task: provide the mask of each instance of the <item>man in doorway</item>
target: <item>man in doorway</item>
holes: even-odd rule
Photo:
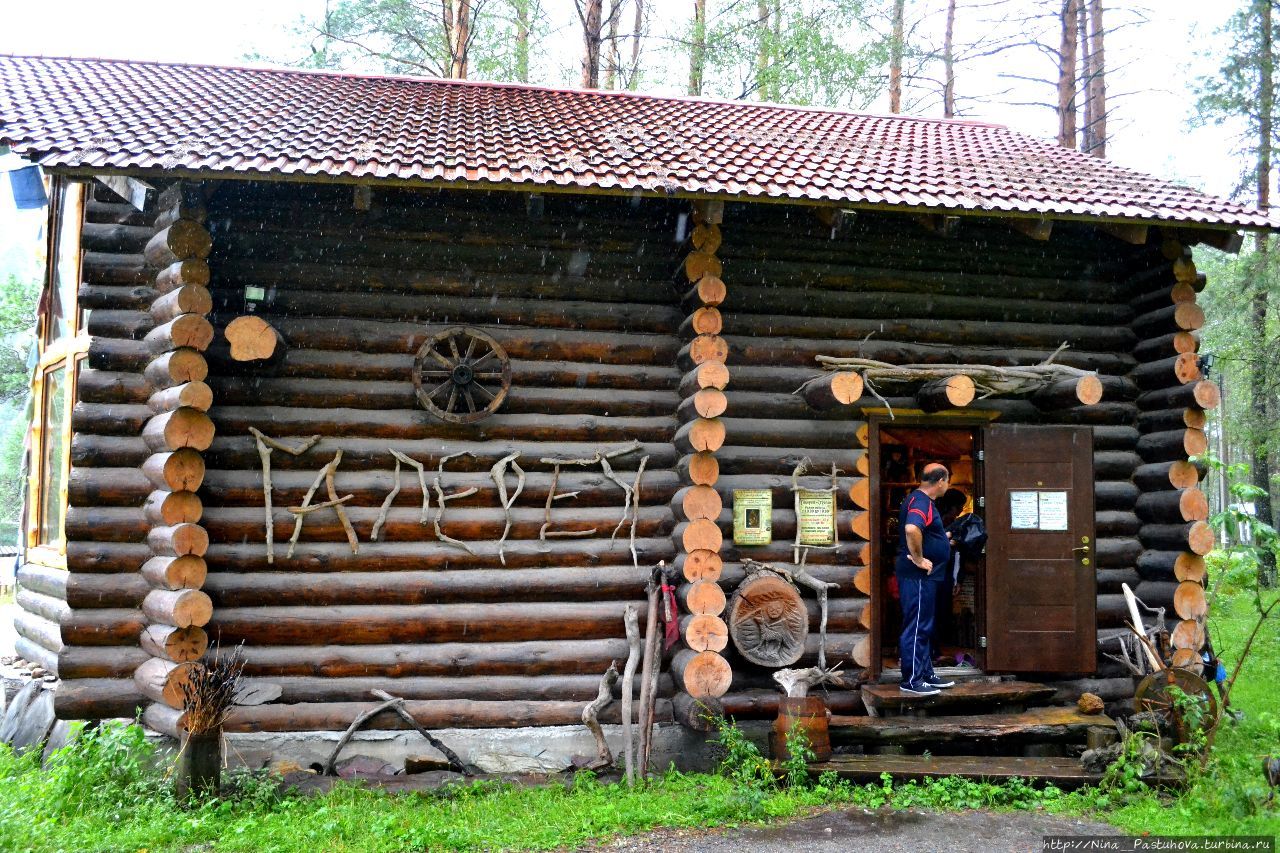
[[[934,502],[949,487],[949,472],[941,463],[929,463],[923,468],[920,486],[909,494],[901,505],[899,519],[899,540],[895,568],[903,614],[903,628],[899,643],[902,675],[900,690],[906,694],[918,696],[938,695],[940,688],[951,687],[955,683],[936,677],[932,666],[931,642],[937,587],[933,573],[945,573],[949,567],[950,547],[940,513]]]

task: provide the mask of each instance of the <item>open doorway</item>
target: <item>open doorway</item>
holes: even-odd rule
[[[876,546],[873,550],[875,562],[876,641],[872,650],[879,649],[878,668],[882,680],[891,681],[900,677],[899,640],[901,629],[901,605],[893,572],[899,546],[899,506],[919,482],[924,466],[934,461],[944,464],[951,473],[950,490],[936,501],[947,524],[959,516],[979,509],[981,502],[979,470],[980,429],[975,426],[898,425],[884,421],[873,432],[873,483],[879,490],[874,503]],[[984,559],[980,556],[953,558],[939,590],[934,648],[935,670],[976,673],[984,662],[979,645],[984,584]]]

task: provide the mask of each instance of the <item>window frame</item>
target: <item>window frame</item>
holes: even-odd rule
[[[51,311],[39,318],[37,331],[38,363],[33,373],[31,388],[33,417],[30,427],[25,561],[58,568],[66,568],[66,538],[65,525],[71,465],[70,450],[78,374],[89,348],[89,336],[82,323],[77,291],[82,280],[83,259],[82,234],[89,191],[87,182],[54,177],[46,239],[47,259],[44,282],[44,294],[51,294],[52,286],[64,284],[58,276],[66,237],[75,241],[74,269],[66,274],[73,275],[76,283],[71,305],[61,305],[68,332],[50,341],[54,322]],[[46,451],[53,440],[62,446],[62,467],[58,498],[63,510],[62,522],[55,538],[49,541],[41,541],[47,484],[44,479]],[[50,433],[47,422],[47,375],[60,367],[66,368],[64,387],[65,421],[56,433]],[[68,202],[77,207],[73,226],[64,230],[62,225]]]

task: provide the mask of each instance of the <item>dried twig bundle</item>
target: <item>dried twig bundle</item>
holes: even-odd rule
[[[243,644],[238,645],[226,655],[217,643],[211,645],[203,660],[192,667],[191,677],[181,684],[182,703],[187,731],[194,734],[216,731],[221,728],[231,710],[237,703],[245,661],[242,652]]]

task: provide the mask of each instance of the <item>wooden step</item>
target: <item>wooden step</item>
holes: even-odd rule
[[[1087,730],[1094,725],[1114,728],[1114,722],[1104,715],[1083,715],[1074,707],[1055,706],[1032,708],[1020,713],[1000,713],[957,716],[912,717],[908,716],[878,717],[833,715],[829,720],[831,743],[895,744],[938,743],[981,739],[994,739],[1022,742],[1084,742]]]
[[[941,690],[938,695],[921,697],[903,693],[896,684],[883,684],[865,685],[861,688],[863,700],[870,716],[890,716],[907,711],[950,707],[962,705],[995,707],[1015,705],[1028,705],[1047,700],[1056,692],[1053,688],[1030,682],[1014,681],[990,682],[975,681],[960,683],[953,687]]]
[[[992,756],[896,756],[890,755],[856,756],[834,756],[826,761],[809,764],[809,773],[814,776],[832,770],[842,778],[859,782],[878,782],[882,773],[888,773],[896,780],[940,778],[949,776],[1000,781],[1016,777],[1044,782],[1050,782],[1061,788],[1073,788],[1101,781],[1102,775],[1085,770],[1076,758]]]

